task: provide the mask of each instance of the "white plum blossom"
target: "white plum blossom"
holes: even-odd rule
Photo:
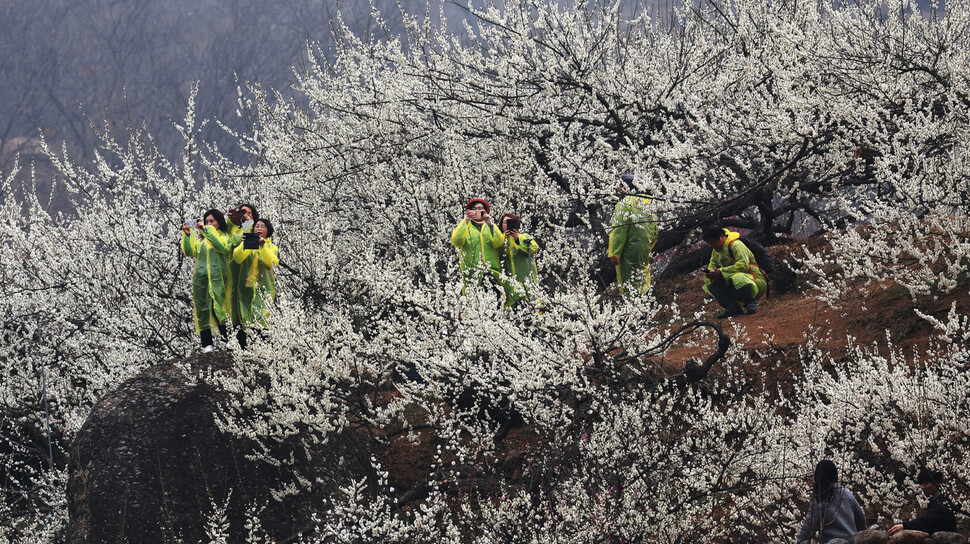
[[[908,0],[862,0],[850,3],[745,0],[692,2],[661,13],[611,1],[508,0],[471,3],[461,36],[409,14],[406,35],[364,39],[335,24],[342,39],[332,57],[312,47],[298,69],[299,85],[287,92],[250,85],[235,98],[252,131],[232,134],[249,159],[243,165],[198,136],[209,120],[196,119],[192,103],[177,126],[184,141],[180,157],[165,157],[150,135],[134,129],[119,135],[105,125],[94,162],[80,164],[46,141],[45,152],[71,197],[74,214],[52,214],[35,189],[4,180],[0,210],[0,471],[10,474],[0,506],[0,542],[53,542],[66,521],[64,452],[99,398],[142,370],[195,352],[189,264],[177,247],[182,223],[206,210],[251,201],[276,225],[279,291],[267,335],[244,352],[233,342],[231,371],[188,377],[213,383],[229,394],[217,417],[222,430],[257,444],[250,457],[281,467],[291,463],[267,453],[284,439],[329,440],[350,428],[386,447],[403,438],[433,451],[420,489],[396,489],[385,458],[371,459],[378,481],[348,483],[306,524],[303,541],[473,542],[778,541],[792,538],[804,513],[807,478],[818,459],[832,458],[874,522],[887,526],[913,510],[915,494],[910,475],[925,466],[946,472],[957,500],[970,500],[967,436],[970,414],[967,309],[955,304],[947,316],[917,313],[938,332],[925,347],[904,351],[891,338],[834,355],[809,331],[791,366],[767,348],[757,358],[740,331],[730,337],[706,325],[675,341],[712,355],[728,340],[709,375],[694,381],[685,378],[686,362],[663,357],[668,334],[691,321],[653,295],[622,297],[593,278],[604,258],[617,177],[633,172],[636,192],[652,195],[661,235],[657,250],[686,251],[698,241],[697,229],[715,218],[776,238],[824,234],[828,248],[795,258],[813,288],[803,295],[837,306],[854,290],[899,285],[916,301],[968,291],[970,256],[970,1],[952,0],[929,16]],[[535,298],[507,311],[498,292],[472,289],[465,297],[450,234],[472,196],[489,200],[494,216],[514,211],[540,245]],[[56,463],[35,448],[46,434],[40,377],[46,371]],[[509,462],[506,435],[519,419],[531,446]],[[264,505],[250,504],[245,528],[253,541],[265,541],[258,516]],[[212,503],[211,540],[227,539],[225,509]],[[296,473],[274,496],[300,494],[312,483]]]

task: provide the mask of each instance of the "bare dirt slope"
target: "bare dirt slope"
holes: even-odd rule
[[[955,303],[958,309],[970,306],[970,294],[965,287],[954,293],[937,297],[912,297],[906,289],[892,282],[854,286],[839,294],[839,300],[834,307],[821,300],[804,277],[798,277],[794,291],[779,294],[776,289],[762,300],[757,314],[740,316],[721,321],[726,333],[732,336],[738,334],[738,343],[751,350],[781,350],[805,344],[807,338],[839,358],[850,344],[869,345],[876,343],[883,349],[888,347],[887,330],[896,347],[921,351],[936,333],[931,325],[916,313],[916,308],[926,314],[943,318]],[[703,312],[704,318],[712,320],[720,307],[701,290],[702,279],[685,275],[669,279],[669,286],[657,290],[660,301],[676,301],[681,322],[692,319],[696,311]],[[805,242],[794,242],[790,245],[773,247],[771,251],[777,261],[800,256]],[[664,355],[670,364],[694,356],[695,348],[675,346]],[[670,316],[672,325],[677,325],[677,316]]]

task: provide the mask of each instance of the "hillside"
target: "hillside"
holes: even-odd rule
[[[877,353],[890,358],[893,351],[909,364],[920,361],[932,367],[938,362],[924,358],[933,341],[944,338],[917,311],[944,320],[954,305],[959,312],[970,307],[970,294],[965,288],[941,297],[911,297],[906,289],[893,282],[876,282],[844,292],[837,306],[819,300],[806,275],[800,275],[786,293],[773,292],[761,302],[759,313],[718,321],[712,315],[721,308],[700,290],[701,279],[681,274],[655,283],[653,292],[662,304],[676,303],[677,311],[661,314],[672,323],[665,331],[672,332],[685,322],[700,318],[719,324],[748,362],[739,372],[763,389],[789,391],[800,383],[803,367],[800,352],[811,345],[825,353],[836,366],[850,360],[853,348],[860,346],[873,347]],[[507,484],[532,489],[546,480],[540,469],[537,476],[535,464],[556,463],[555,445],[549,444],[540,430],[520,421],[496,441],[495,457],[482,462],[479,469],[463,469],[464,481],[453,481],[450,491],[458,502],[463,494],[491,495],[490,489]],[[426,494],[427,473],[435,471],[437,436],[433,429],[418,430],[416,443],[394,432],[380,459],[390,473],[390,484],[401,491],[406,511],[421,503]],[[661,376],[675,377],[683,373],[688,360],[701,360],[711,353],[713,337],[707,328],[683,338],[660,356],[650,359]],[[777,261],[796,262],[805,247],[824,251],[827,246],[820,238],[773,246],[770,251]],[[897,483],[906,475],[900,463],[874,449],[861,455],[875,465],[897,471]],[[798,520],[794,518],[763,519],[753,532],[768,538],[772,527],[789,525]],[[866,505],[867,523],[888,526],[878,507]],[[716,364],[709,379],[713,383],[725,381],[725,367]],[[421,426],[435,423],[416,411],[411,422]],[[916,511],[915,495],[909,499],[903,513]],[[748,541],[742,532],[723,542]],[[970,530],[970,523],[963,522],[962,531]],[[689,340],[701,343],[689,346]],[[714,386],[701,384],[704,389]]]

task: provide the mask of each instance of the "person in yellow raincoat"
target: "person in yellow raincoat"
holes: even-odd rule
[[[752,252],[739,239],[741,235],[715,224],[705,228],[702,233],[702,240],[713,249],[708,267],[702,271],[704,278],[704,291],[711,295],[725,309],[715,317],[721,319],[739,315],[743,313],[754,314],[758,309],[757,299],[762,298],[767,293],[767,282]]]
[[[227,338],[226,320],[230,310],[230,302],[231,278],[229,272],[229,259],[231,247],[225,219],[220,210],[210,209],[196,222],[197,236],[192,235],[189,224],[182,226],[181,250],[186,256],[198,259],[192,277],[193,305],[196,332],[200,335],[204,353],[213,350],[212,328],[218,328],[223,338]]]
[[[651,285],[650,264],[651,252],[657,240],[658,232],[655,214],[649,210],[650,198],[631,195],[626,195],[628,183],[633,179],[632,175],[624,175],[617,191],[622,195],[614,210],[609,239],[608,257],[615,268],[621,294],[645,294]]]
[[[535,256],[539,248],[538,244],[532,236],[519,232],[521,221],[515,214],[507,213],[500,218],[499,225],[505,237],[502,254],[503,270],[505,279],[503,283],[506,294],[506,307],[511,307],[524,298],[530,298],[530,289],[538,282],[537,268]]]
[[[229,209],[226,213],[227,224],[231,251],[243,243],[243,237],[252,232],[255,220],[259,219],[259,214],[253,205],[245,203]],[[235,287],[239,280],[241,266],[232,259],[232,253],[230,253],[229,268],[233,289],[229,292],[231,303],[231,318],[234,329],[242,326],[238,317],[239,294]]]
[[[235,247],[232,255],[233,261],[238,267],[238,275],[234,277],[232,313],[233,323],[240,327],[236,336],[241,347],[245,350],[247,342],[246,329],[251,327],[266,328],[267,304],[275,300],[276,288],[274,269],[279,263],[278,249],[271,240],[274,230],[271,222],[264,217],[253,222],[252,233],[258,237],[258,249],[249,249],[244,242]]]
[[[499,275],[501,268],[500,250],[505,242],[505,236],[495,224],[489,214],[490,208],[488,202],[480,198],[473,198],[466,203],[465,216],[453,231],[451,238],[451,244],[460,249],[460,266],[463,282],[462,295],[466,294],[469,285],[482,287],[487,274],[499,285]]]
[[[228,210],[226,214],[229,237],[233,248],[240,244],[244,233],[253,231],[254,222],[260,218],[258,211],[252,204],[244,203]]]

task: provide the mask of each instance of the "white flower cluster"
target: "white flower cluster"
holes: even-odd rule
[[[698,225],[721,218],[779,233],[797,234],[802,223],[828,232],[830,249],[803,261],[817,289],[808,294],[833,303],[863,281],[896,282],[917,296],[968,290],[967,217],[970,127],[970,2],[951,0],[943,13],[928,18],[906,0],[838,4],[750,0],[700,3],[656,19],[611,2],[558,4],[550,0],[510,0],[471,9],[466,35],[456,36],[413,17],[406,36],[371,42],[346,34],[333,61],[311,50],[294,97],[255,86],[240,92],[239,112],[254,121],[251,133],[234,135],[253,160],[241,166],[201,140],[192,108],[180,126],[185,152],[174,162],[161,155],[149,135],[134,132],[119,141],[106,130],[95,164],[80,166],[52,148],[47,152],[74,198],[75,215],[52,217],[30,189],[21,193],[5,181],[0,221],[0,427],[10,485],[0,515],[0,542],[27,541],[24,527],[65,523],[62,471],[49,473],[30,464],[32,438],[45,434],[39,376],[46,370],[56,448],[63,450],[99,397],[148,366],[188,355],[193,347],[189,266],[176,246],[182,220],[248,199],[275,222],[281,262],[269,336],[234,354],[234,371],[201,377],[230,393],[218,416],[222,429],[260,445],[252,457],[280,467],[291,463],[267,454],[283,439],[327,440],[350,428],[389,449],[403,436],[431,450],[421,495],[395,488],[387,459],[373,459],[379,481],[349,483],[305,530],[305,541],[568,542],[621,541],[778,541],[793,535],[808,495],[803,481],[819,458],[832,457],[870,516],[883,525],[913,510],[914,486],[893,479],[930,465],[961,484],[951,491],[958,500],[970,498],[965,460],[970,383],[966,310],[955,306],[947,318],[923,314],[942,334],[928,349],[905,354],[888,345],[859,346],[839,359],[806,339],[795,368],[754,359],[739,337],[707,378],[691,385],[677,379],[684,362],[660,359],[657,346],[677,320],[651,296],[617,299],[603,294],[590,278],[604,248],[617,175],[632,171],[636,191],[653,195],[661,235],[688,246]],[[457,258],[448,238],[470,197],[486,197],[495,216],[514,211],[540,244],[537,300],[503,312],[500,297],[487,291],[462,296]],[[528,449],[513,457],[505,436],[516,418],[531,432]],[[213,541],[228,538],[222,510],[209,519]],[[310,484],[297,473],[276,498],[302,493]],[[246,531],[261,535],[258,505],[250,505]],[[717,339],[701,337],[697,348],[713,353]]]

